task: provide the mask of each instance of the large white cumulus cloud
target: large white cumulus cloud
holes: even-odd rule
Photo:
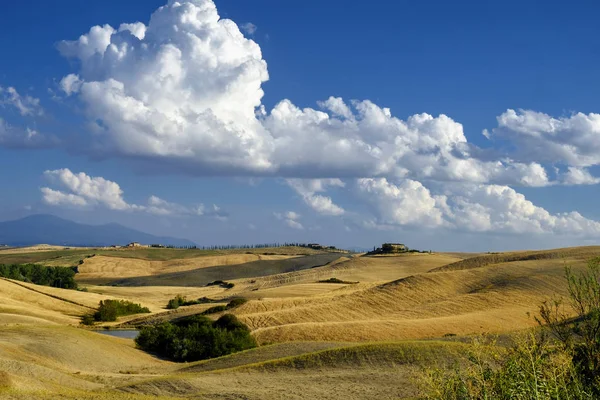
[[[306,178],[392,176],[455,181],[490,182],[536,186],[548,185],[549,181],[544,167],[534,162],[516,163],[509,159],[482,161],[473,155],[461,125],[447,116],[413,115],[405,121],[393,116],[391,111],[367,100],[348,102],[335,97],[317,103],[321,109],[299,108],[289,100],[282,100],[268,113],[261,103],[263,92],[261,86],[268,78],[267,66],[257,43],[244,37],[233,21],[220,18],[212,0],[171,1],[153,14],[147,27],[143,23],[123,24],[117,29],[108,25],[96,26],[77,40],[60,42],[59,49],[64,56],[79,59],[80,67],[76,74],[69,74],[62,79],[61,86],[66,95],[76,95],[84,104],[93,131],[94,149],[109,154],[157,158],[193,174],[253,174]]]
[[[94,177],[83,172],[75,173],[66,167],[62,169],[45,171],[44,176],[48,182],[60,188],[55,190],[49,187],[41,187],[42,198],[45,203],[52,206],[81,207],[104,207],[111,210],[141,212],[162,216],[210,216],[220,218],[226,218],[227,214],[221,211],[219,207],[215,205],[210,210],[201,203],[195,206],[190,207],[167,201],[154,195],[149,196],[146,205],[141,205],[129,203],[123,198],[123,191],[118,183],[101,177]]]
[[[445,115],[420,114],[399,118],[392,111],[369,100],[355,101],[332,96],[316,103],[314,108],[303,108],[284,98],[269,111],[262,105],[263,84],[270,78],[259,45],[243,35],[234,21],[221,19],[212,0],[171,0],[153,13],[147,25],[139,22],[93,27],[76,40],[60,42],[58,49],[64,56],[77,60],[77,70],[63,77],[59,84],[64,94],[83,104],[88,124],[92,150],[106,156],[121,156],[153,161],[167,169],[195,175],[242,175],[282,177],[309,208],[322,215],[349,218],[354,212],[338,205],[327,192],[331,188],[352,193],[370,204],[375,216],[371,226],[419,226],[487,232],[501,232],[600,235],[599,224],[576,213],[552,214],[532,203],[509,186],[531,186],[595,184],[598,180],[588,168],[600,163],[600,115],[575,114],[567,118],[555,118],[531,111],[508,111],[498,117],[498,126],[485,136],[510,140],[512,149],[504,153],[481,150],[467,141],[462,124]],[[206,212],[204,208],[193,209],[152,197],[145,206],[125,203],[118,189],[108,186],[104,197],[91,195],[62,180],[69,192],[46,188],[44,195],[49,203],[86,204],[93,201],[114,209],[136,208],[157,214]],[[303,224],[289,215],[281,218],[289,227],[301,229]]]
[[[246,170],[258,172],[270,169],[270,145],[263,128],[255,116],[255,109],[260,106],[263,93],[260,85],[268,79],[267,67],[258,44],[245,38],[232,20],[220,19],[213,1],[195,1],[181,2],[171,1],[153,14],[147,27],[140,23],[121,25],[119,30],[107,25],[95,27],[75,41],[62,41],[58,48],[64,56],[77,58],[81,66],[78,74],[69,74],[60,83],[66,94],[76,94],[84,103],[100,149],[132,156],[150,156],[168,158],[183,164],[189,163],[198,168]]]
[[[544,113],[527,110],[514,110],[510,109],[497,117],[498,127],[492,130],[492,136],[508,139],[517,146],[517,154],[524,158],[533,158],[542,161],[554,163],[558,162],[577,167],[586,167],[600,164],[600,114],[594,113],[587,114],[581,113],[576,113],[567,117],[556,118]]]
[[[500,185],[475,184],[443,185],[439,194],[434,194],[420,182],[408,179],[397,183],[390,182],[384,178],[364,178],[356,180],[356,188],[359,194],[367,196],[374,209],[375,221],[368,221],[372,225],[381,227],[400,226],[410,226],[424,228],[440,228],[457,229],[461,231],[523,234],[544,234],[573,235],[591,237],[600,235],[600,223],[586,218],[576,212],[552,214],[543,208],[535,205],[524,196],[508,186]]]

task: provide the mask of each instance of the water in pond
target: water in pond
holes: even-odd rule
[[[104,334],[117,337],[131,339],[135,339],[137,336],[139,332],[138,330],[98,330],[94,332],[96,332],[102,334]]]

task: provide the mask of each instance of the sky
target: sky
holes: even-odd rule
[[[155,234],[187,238],[201,245],[282,242],[315,242],[342,247],[372,247],[383,242],[400,242],[421,250],[493,251],[597,244],[600,239],[600,212],[597,208],[600,155],[600,30],[595,17],[600,9],[598,2],[492,2],[307,0],[302,2],[181,0],[177,1],[137,0],[63,0],[50,7],[42,0],[24,0],[0,6],[0,220],[9,220],[44,212],[87,224],[118,223]]]

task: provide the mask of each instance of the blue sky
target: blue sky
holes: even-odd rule
[[[600,233],[600,213],[595,206],[600,170],[600,117],[598,113],[600,37],[595,19],[599,6],[594,2],[555,3],[517,2],[365,2],[179,1],[60,1],[49,10],[43,1],[25,0],[3,8],[0,14],[0,179],[6,183],[0,197],[0,221],[37,213],[50,213],[87,223],[118,222],[156,234],[186,237],[202,244],[286,241],[316,241],[338,245],[369,247],[384,241],[402,241],[412,247],[445,250],[497,250],[597,243]]]

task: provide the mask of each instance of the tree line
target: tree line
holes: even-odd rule
[[[35,264],[14,264],[8,265],[4,264],[0,264],[0,277],[47,286],[68,289],[78,289],[74,277],[77,272],[77,267],[51,267]]]
[[[223,245],[201,246],[189,245],[191,246],[178,246],[170,245],[164,246],[157,244],[151,244],[150,247],[163,247],[173,249],[188,249],[211,250],[228,250],[251,249],[276,248],[285,247],[291,247],[314,248],[315,244],[302,243],[294,242],[288,242],[282,243],[277,242],[273,243],[253,244],[231,245]],[[334,246],[322,246],[325,248],[334,250],[337,248]]]

